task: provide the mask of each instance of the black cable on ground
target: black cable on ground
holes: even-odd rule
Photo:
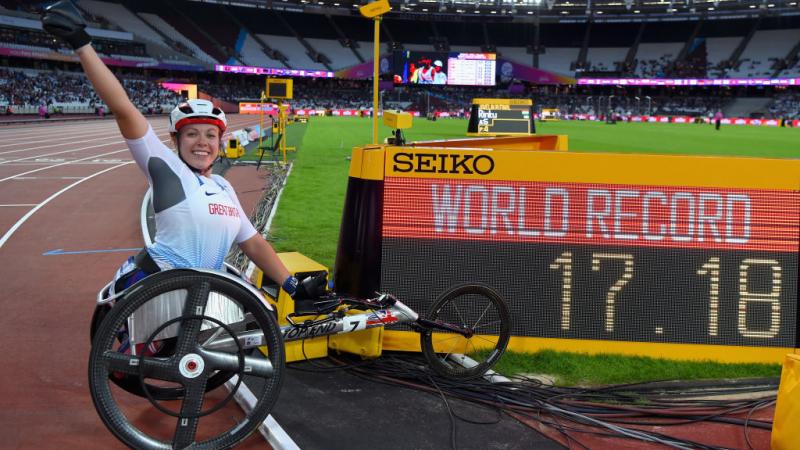
[[[669,390],[664,382],[605,387],[596,389],[543,386],[540,382],[517,376],[513,382],[491,384],[483,380],[454,381],[440,377],[428,370],[425,361],[419,355],[407,354],[402,357],[388,355],[372,361],[349,362],[346,356],[328,358],[331,363],[362,378],[377,382],[400,385],[442,397],[451,420],[465,418],[455,412],[447,398],[456,399],[477,405],[500,414],[520,415],[539,422],[556,430],[564,437],[570,447],[574,444],[582,448],[587,447],[574,437],[575,433],[631,439],[639,439],[676,448],[710,449],[715,447],[694,441],[631,427],[635,426],[660,427],[677,426],[703,422],[713,422],[742,426],[749,445],[748,429],[771,429],[771,421],[751,419],[754,412],[771,405],[775,395],[753,400],[725,400],[686,398],[722,394],[762,393],[766,390],[774,390],[774,383],[772,379],[743,383],[669,383]],[[747,412],[746,419],[730,416]]]

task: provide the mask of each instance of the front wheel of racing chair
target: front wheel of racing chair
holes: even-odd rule
[[[283,343],[275,317],[258,292],[240,279],[218,271],[180,269],[156,273],[131,286],[102,317],[98,314],[93,321],[96,328],[89,360],[89,386],[95,406],[103,422],[122,442],[134,448],[183,448],[188,445],[199,448],[229,448],[247,437],[267,417],[280,391],[284,369]],[[226,408],[245,376],[257,402],[250,412],[244,414],[237,408]],[[126,329],[131,348],[146,348],[157,342],[165,343],[153,354],[120,352],[120,329]],[[234,375],[238,376],[230,393],[209,388],[220,377],[231,379]],[[118,384],[117,374],[123,375],[128,387],[138,385],[133,393]],[[158,399],[155,394],[167,392],[169,399]],[[206,419],[220,413],[223,420]],[[243,414],[243,418],[231,420],[233,414]],[[263,349],[264,355],[259,352],[247,353],[258,348]],[[247,337],[238,336],[246,331]]]
[[[155,342],[146,348],[142,343],[135,344],[135,352],[131,346],[127,325],[125,323],[118,332],[117,337],[119,345],[116,350],[125,354],[145,352],[149,356],[157,357],[174,353],[175,338],[165,339]],[[145,390],[137,377],[121,373],[111,373],[108,378],[122,389],[132,394],[142,397],[147,397]],[[149,384],[145,383],[148,393],[157,400],[174,400],[179,399],[184,395],[183,387],[168,387]],[[90,340],[92,342],[102,322],[112,309],[114,303],[110,302],[101,303],[99,298],[90,323]],[[233,376],[234,372],[220,371],[212,376],[207,383],[206,391],[211,391],[221,386]],[[240,275],[236,269],[226,264],[227,272],[236,276]],[[100,297],[108,297],[110,284],[99,293]],[[250,356],[254,350],[250,349],[245,351]]]

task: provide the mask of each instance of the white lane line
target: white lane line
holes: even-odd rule
[[[63,153],[68,153],[86,149],[89,148],[103,147],[107,145],[124,143],[126,141],[116,141],[114,142],[108,142],[104,144],[91,145],[86,147],[77,148],[60,152],[50,153],[44,155],[28,156],[27,158],[11,159],[7,161],[0,161],[0,165],[5,164],[31,160],[32,158],[36,163],[36,159],[43,158],[50,156],[59,155]],[[85,161],[92,158],[97,158],[104,156],[111,155],[115,153],[119,153],[128,149],[126,146],[125,149],[108,153],[102,153],[98,155],[89,156],[85,158],[75,159],[51,166],[54,167],[74,162]],[[161,142],[169,142],[169,139],[162,139]]]
[[[36,204],[0,204],[0,207],[29,207],[36,206]]]
[[[113,151],[101,154],[61,163],[32,170],[4,178],[0,179],[0,182],[3,182],[44,170],[61,166],[89,160],[93,158],[98,158],[109,155],[128,151],[127,147],[122,150]],[[236,127],[240,127],[249,126],[245,123],[233,125]],[[161,140],[162,144],[168,142],[172,139],[169,138]],[[27,160],[31,158],[23,158]],[[250,125],[256,124],[254,123]]]
[[[54,163],[73,161],[78,161],[73,159],[60,158],[51,160],[42,161],[24,162],[8,164],[6,167],[32,167],[50,165]],[[131,160],[131,158],[112,158],[108,159],[100,159],[88,161],[83,161],[75,163],[76,166],[95,165],[111,165]]]
[[[16,133],[8,137],[4,137],[2,141],[4,142],[0,147],[0,148],[16,146],[22,145],[24,143],[33,143],[48,142],[48,134],[41,133],[37,133],[29,135],[25,135],[20,133]],[[70,130],[54,134],[57,138],[74,137],[83,137],[94,136],[103,134],[108,135],[114,134],[119,135],[118,129],[104,128],[102,129],[80,129]]]
[[[54,139],[47,139],[49,140],[35,141],[30,141],[23,144],[17,143],[12,145],[18,148],[15,150],[11,150],[0,152],[0,155],[4,155],[8,154],[53,147],[64,147],[63,141],[59,142],[54,142]],[[106,139],[119,139],[119,133],[114,134],[110,134],[101,137],[77,141],[70,141],[69,145]],[[40,143],[41,142],[50,142],[50,144],[40,146],[19,148],[25,145],[36,143]],[[5,147],[11,145],[0,145],[0,147]],[[58,139],[64,139],[61,135]]]
[[[41,158],[88,149],[111,145],[121,144],[125,142],[124,140],[114,140],[116,141],[107,142],[90,146],[88,146],[50,153],[36,155],[17,159],[11,159],[3,161],[0,161],[0,165],[15,162],[24,161],[32,159]],[[83,141],[77,141],[75,142],[69,142],[65,144],[60,144],[60,146],[71,145],[78,142],[85,142]],[[157,131],[154,129],[155,134],[163,133],[166,129],[160,129]],[[51,147],[53,146],[44,146],[35,148],[44,148]],[[9,151],[8,153],[18,152],[16,151]],[[17,150],[21,152],[25,150]]]
[[[133,163],[131,162],[126,162],[103,170],[81,179],[69,185],[55,193],[34,207],[14,224],[0,239],[0,250],[8,240],[22,224],[23,224],[35,213],[51,201],[70,189],[88,180],[117,168]]]
[[[23,132],[19,129],[4,129],[0,125],[0,141],[5,142],[11,142],[10,139],[47,139],[62,140],[64,136],[77,134],[96,135],[99,133],[109,133],[119,135],[119,130],[115,121],[106,122],[102,127],[97,127],[85,128],[87,123],[76,123],[58,128],[51,126],[37,128],[29,130],[29,132]],[[164,123],[160,120],[150,122],[154,129],[168,126],[167,122]]]
[[[7,124],[0,127],[0,136],[3,136],[24,133],[38,134],[43,131],[46,132],[59,132],[65,129],[73,129],[82,128],[88,125],[93,129],[95,128],[100,129],[101,127],[96,125],[109,126],[115,126],[116,122],[112,119],[101,124],[90,124],[86,121],[60,122],[25,124],[20,124],[27,126],[22,126]]]
[[[20,180],[46,180],[50,179],[59,180],[80,179],[84,177],[78,176],[64,176],[62,177],[18,177],[14,179],[15,181]]]
[[[96,134],[116,131],[116,128],[106,128],[91,129],[87,130],[74,127],[59,130],[47,129],[41,129],[29,132],[21,132],[16,130],[5,134],[0,134],[0,139],[2,139],[3,143],[23,142],[26,140],[38,140],[50,138],[57,138],[64,135],[74,135],[83,133]]]
[[[18,162],[38,159],[77,151],[111,145],[115,145],[124,143],[124,141],[118,140],[115,141],[83,147],[50,153],[37,155],[15,159],[11,159],[4,161],[0,161],[0,164],[6,164],[14,162]]]
[[[0,182],[2,182],[24,176],[33,173],[65,165],[72,164],[75,162],[78,162],[109,155],[129,151],[127,147],[124,149],[110,152],[98,155],[95,155],[73,161],[69,161],[44,167],[37,169],[32,170],[8,177],[0,179]],[[166,142],[169,140],[163,140],[160,142]]]

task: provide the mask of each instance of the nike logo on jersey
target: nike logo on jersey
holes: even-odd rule
[[[212,196],[217,194],[219,193],[213,193],[205,192],[205,195],[208,196]]]

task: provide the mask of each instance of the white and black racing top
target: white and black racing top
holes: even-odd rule
[[[162,270],[174,268],[206,268],[219,270],[223,268],[224,259],[234,241],[240,243],[254,236],[256,231],[243,210],[230,183],[219,175],[201,176],[190,170],[172,150],[159,140],[152,128],[148,127],[147,133],[141,138],[126,141],[136,163],[145,174],[152,188],[156,227],[154,243],[146,250]]]

